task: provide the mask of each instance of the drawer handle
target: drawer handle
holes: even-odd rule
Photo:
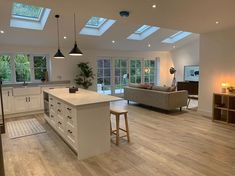
[[[59,109],[56,111],[61,112],[61,110]]]
[[[72,134],[72,131],[70,130],[67,131],[71,134]]]
[[[53,100],[51,97],[50,100]]]
[[[52,103],[50,106],[53,107]]]
[[[59,105],[61,105],[61,103],[59,102],[56,103]]]
[[[67,116],[67,118],[72,119],[72,117],[71,116]]]
[[[51,118],[54,118],[53,114],[52,116],[51,114]]]
[[[57,123],[61,125],[63,123],[59,122]]]
[[[67,108],[67,110],[71,111],[71,108]]]

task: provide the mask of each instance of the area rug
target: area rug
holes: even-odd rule
[[[12,139],[23,137],[27,136],[34,135],[42,133],[45,133],[46,131],[42,126],[37,120],[38,119],[33,118],[32,119],[20,120],[8,122],[7,121],[6,125],[8,136]]]

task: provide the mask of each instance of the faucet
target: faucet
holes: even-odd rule
[[[23,84],[23,86],[27,86],[29,84],[24,81]]]

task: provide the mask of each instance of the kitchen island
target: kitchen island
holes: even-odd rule
[[[82,89],[75,93],[69,93],[69,88],[57,88],[59,89],[44,90],[44,94],[45,112],[44,116],[47,121],[54,129],[63,139],[77,154],[79,160],[85,159],[93,156],[107,152],[110,150],[110,102],[120,100],[122,99],[117,97],[112,96],[99,94],[95,92]]]

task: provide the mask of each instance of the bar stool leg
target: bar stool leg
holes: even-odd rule
[[[112,135],[112,127],[111,116],[110,119],[110,135]]]
[[[126,127],[127,139],[129,143],[130,141],[129,128],[128,124],[127,113],[124,114],[125,120],[125,125]]]
[[[116,145],[119,145],[119,124],[120,120],[119,119],[119,115],[116,115]]]

